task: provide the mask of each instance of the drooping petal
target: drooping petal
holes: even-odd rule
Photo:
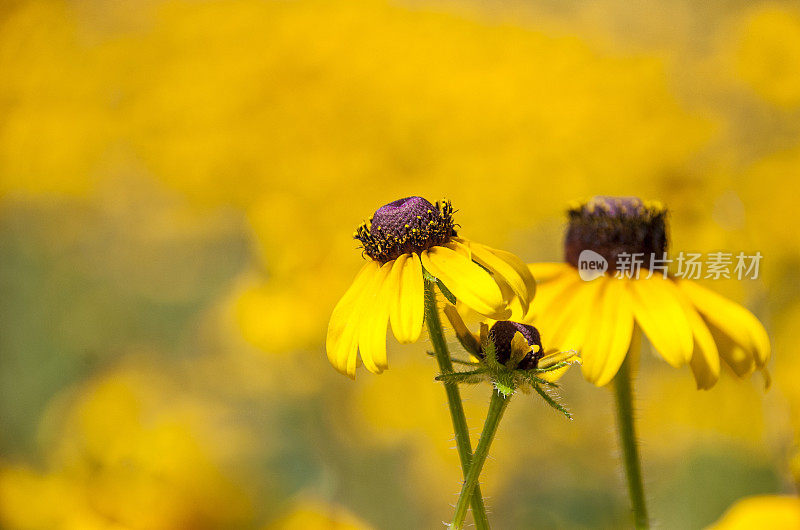
[[[535,282],[533,276],[523,262],[513,254],[488,247],[471,241],[470,246],[472,252],[473,260],[488,269],[494,274],[496,279],[501,279],[510,287],[514,294],[520,300],[524,313],[528,310],[529,304],[535,292]]]
[[[356,276],[351,285],[336,305],[332,313],[328,328],[326,340],[326,349],[328,358],[332,365],[341,373],[347,374],[347,366],[349,357],[356,358],[357,354],[357,341],[360,316],[357,310],[361,297],[372,282],[379,269],[379,263],[371,261],[364,265]]]
[[[768,336],[762,324],[750,311],[718,294],[689,280],[679,280],[678,285],[702,315],[704,319],[730,338],[735,343],[754,356],[757,367],[763,367],[769,359],[770,353],[770,345]]]
[[[397,280],[390,275],[395,260],[383,264],[375,275],[375,280],[368,295],[362,298],[360,310],[364,315],[360,325],[358,343],[360,356],[365,366],[370,372],[379,373],[388,367],[386,349],[386,335],[389,318],[390,307],[395,300],[397,288]],[[354,363],[351,370],[355,370]],[[348,365],[348,373],[350,370],[350,365]]]
[[[720,357],[717,345],[708,327],[701,317],[694,308],[688,298],[679,290],[681,294],[680,301],[692,331],[694,344],[692,357],[690,365],[696,381],[698,389],[709,389],[715,385],[719,378],[720,368]]]
[[[439,246],[435,246],[423,252],[421,256],[423,266],[435,277],[443,282],[456,298],[479,313],[492,318],[507,313],[501,290],[487,271],[461,254],[449,248]]]
[[[521,278],[522,278],[527,290],[529,302],[533,300],[535,296],[537,284],[535,276],[532,274],[531,270],[519,257],[512,253],[504,250],[487,247],[490,251],[502,260],[509,264]]]
[[[471,355],[476,356],[480,355],[481,345],[479,339],[472,333],[469,330],[458,312],[457,308],[451,304],[446,304],[443,311],[451,325],[459,341],[462,345]]]
[[[593,307],[596,312],[592,312],[592,324],[584,340],[584,345],[581,351],[583,373],[585,378],[598,386],[605,386],[613,379],[625,358],[630,346],[634,323],[633,313],[624,279],[603,278],[598,301]]]
[[[707,322],[708,328],[712,335],[718,349],[719,354],[721,358],[734,372],[738,377],[744,377],[754,372],[756,365],[755,359],[752,350],[741,347],[738,343],[734,342],[728,334],[715,327],[711,322]]]
[[[648,279],[641,278],[627,281],[629,288],[634,316],[652,345],[671,366],[678,367],[690,362],[693,349],[693,334],[680,302],[680,294],[672,281],[658,275]]]
[[[416,253],[402,255],[396,259],[391,273],[393,280],[397,287],[394,300],[390,308],[390,319],[395,337],[402,343],[412,343],[417,341],[421,333],[422,329],[424,310],[424,282],[420,260]]]

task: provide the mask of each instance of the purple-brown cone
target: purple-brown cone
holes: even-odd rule
[[[452,216],[453,210],[449,201],[437,201],[435,206],[422,197],[410,197],[394,201],[379,208],[374,214],[371,220],[359,226],[354,235],[362,244],[365,253],[371,258],[383,263],[390,261],[405,253],[420,252],[433,246],[446,244],[456,233]]]
[[[519,331],[531,346],[535,345],[539,346],[538,351],[534,353],[532,348],[517,366],[517,368],[525,370],[536,368],[538,360],[544,356],[540,335],[537,329],[533,326],[511,321],[497,321],[490,329],[490,336],[495,346],[495,350],[497,359],[500,363],[504,364],[509,360],[511,352],[511,343],[515,334]]]
[[[577,267],[581,251],[591,250],[603,256],[608,262],[608,268],[613,271],[617,269],[617,258],[621,253],[636,254],[643,254],[645,269],[649,265],[651,255],[660,260],[667,249],[667,237],[666,210],[658,204],[645,202],[635,197],[619,197],[597,196],[582,205],[568,210],[569,224],[564,242],[565,261]]]

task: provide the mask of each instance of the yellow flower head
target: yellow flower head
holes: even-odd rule
[[[402,343],[412,343],[418,339],[422,330],[424,310],[424,271],[463,304],[481,314],[493,318],[503,318],[510,315],[509,304],[513,302],[527,310],[535,290],[535,282],[529,270],[521,260],[512,254],[472,242],[457,235],[450,201],[439,201],[435,205],[420,197],[410,197],[395,201],[379,208],[370,220],[362,224],[353,235],[362,244],[364,256],[369,259],[334,309],[329,324],[326,345],[329,360],[339,372],[354,377],[359,353],[366,369],[378,374],[388,367],[386,355],[386,332],[389,321],[396,338]]]
[[[660,203],[631,198],[596,197],[569,210],[569,225],[565,239],[565,263],[542,263],[529,266],[540,282],[537,303],[525,317],[525,321],[535,321],[550,343],[562,349],[574,348],[580,351],[584,377],[601,387],[613,379],[631,347],[635,327],[640,328],[658,353],[674,368],[690,363],[699,389],[709,389],[719,379],[720,357],[741,377],[766,366],[770,353],[770,344],[765,330],[756,317],[746,309],[689,280],[669,278],[645,269],[653,263],[644,259],[642,274],[636,276],[613,274],[620,260],[635,254],[662,258],[668,249],[666,211]],[[578,265],[581,254],[588,251],[608,263],[593,278],[580,275]]]
[[[533,389],[552,407],[571,419],[571,414],[542,387],[557,388],[556,382],[571,365],[579,362],[577,354],[573,351],[564,352],[553,350],[545,351],[538,330],[533,326],[523,323],[506,320],[495,321],[491,326],[485,323],[480,324],[480,334],[470,332],[454,305],[446,305],[444,311],[464,349],[480,361],[476,362],[456,361],[460,364],[470,367],[466,370],[440,374],[436,379],[442,381],[450,381],[458,383],[477,383],[481,381],[490,381],[497,390],[507,396],[519,389],[528,394]]]
[[[504,365],[513,364],[512,369],[529,370],[538,368],[551,370],[552,366],[580,362],[575,351],[562,352],[555,349],[545,350],[538,329],[528,324],[507,320],[496,321],[491,326],[482,323],[478,334],[470,332],[454,305],[446,305],[444,311],[459,341],[466,351],[476,358],[485,359],[487,346],[491,341],[496,361]],[[551,382],[557,379],[567,370],[565,365],[542,377]]]

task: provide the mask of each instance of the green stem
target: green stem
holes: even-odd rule
[[[457,383],[444,381],[444,385],[455,435],[455,438],[463,474],[466,480],[472,459],[472,452],[467,423]],[[454,371],[442,329],[433,283],[425,280],[425,320],[441,374],[448,374]],[[475,487],[471,499],[472,512],[476,527],[484,530],[489,528],[488,519],[484,503],[479,487]]]
[[[641,466],[636,437],[634,422],[631,366],[634,343],[638,337],[634,337],[632,341],[632,347],[614,379],[614,385],[618,431],[630,498],[632,506],[635,528],[640,529],[648,529],[650,525],[647,514]]]
[[[467,510],[467,501],[478,486],[477,483],[484,464],[488,455],[491,444],[494,438],[501,419],[512,396],[505,397],[495,389],[491,399],[487,416],[479,442],[472,459],[472,463],[467,474],[457,503],[453,520],[450,528],[454,530],[461,530],[463,525]]]

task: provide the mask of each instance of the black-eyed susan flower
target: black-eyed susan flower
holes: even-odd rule
[[[544,389],[559,387],[553,381],[576,360],[575,352],[551,352],[545,353],[538,330],[531,325],[507,320],[495,321],[490,328],[486,323],[480,324],[480,334],[472,334],[464,323],[454,305],[447,305],[444,311],[463,347],[478,361],[471,363],[461,363],[470,367],[465,371],[446,371],[436,378],[446,384],[491,382],[493,390],[484,426],[464,480],[450,528],[457,529],[463,528],[468,502],[477,486],[478,480],[500,422],[511,398],[518,389],[528,394],[532,389],[539,394],[548,405],[571,419],[571,413]]]
[[[527,266],[513,254],[485,246],[458,236],[453,218],[453,209],[449,201],[439,201],[435,205],[420,197],[409,197],[392,202],[379,208],[370,219],[357,228],[353,237],[360,242],[367,261],[334,309],[329,324],[326,345],[329,361],[342,373],[354,378],[359,352],[366,369],[378,374],[388,367],[386,355],[386,334],[389,321],[397,341],[404,343],[416,342],[423,327],[425,274],[437,282],[442,290],[478,313],[493,318],[502,318],[510,314],[509,305],[513,302],[527,309],[535,290],[535,282]]]
[[[465,324],[454,306],[448,305],[443,309],[463,348],[477,361],[473,362],[460,362],[467,370],[439,375],[436,379],[465,383],[476,383],[482,381],[490,381],[496,390],[506,396],[510,396],[518,388],[527,393],[532,389],[541,395],[550,406],[570,417],[569,413],[550,395],[543,388],[557,388],[556,382],[570,366],[578,362],[578,355],[573,351],[544,350],[538,329],[528,324],[506,320],[495,321],[491,326],[485,323],[481,323],[479,333],[472,333]]]
[[[765,329],[755,316],[746,309],[690,280],[667,278],[660,272],[651,275],[653,263],[666,263],[667,239],[667,211],[660,203],[631,198],[596,197],[569,210],[569,224],[565,239],[565,263],[542,263],[530,265],[531,270],[540,283],[536,306],[531,309],[524,320],[534,322],[548,333],[548,340],[561,348],[574,348],[580,350],[584,377],[600,387],[612,380],[626,357],[636,325],[642,330],[656,351],[673,367],[690,364],[699,389],[708,389],[718,381],[721,357],[739,377],[765,367],[770,354],[770,345]],[[638,257],[642,262],[641,274],[619,274],[627,268]]]

